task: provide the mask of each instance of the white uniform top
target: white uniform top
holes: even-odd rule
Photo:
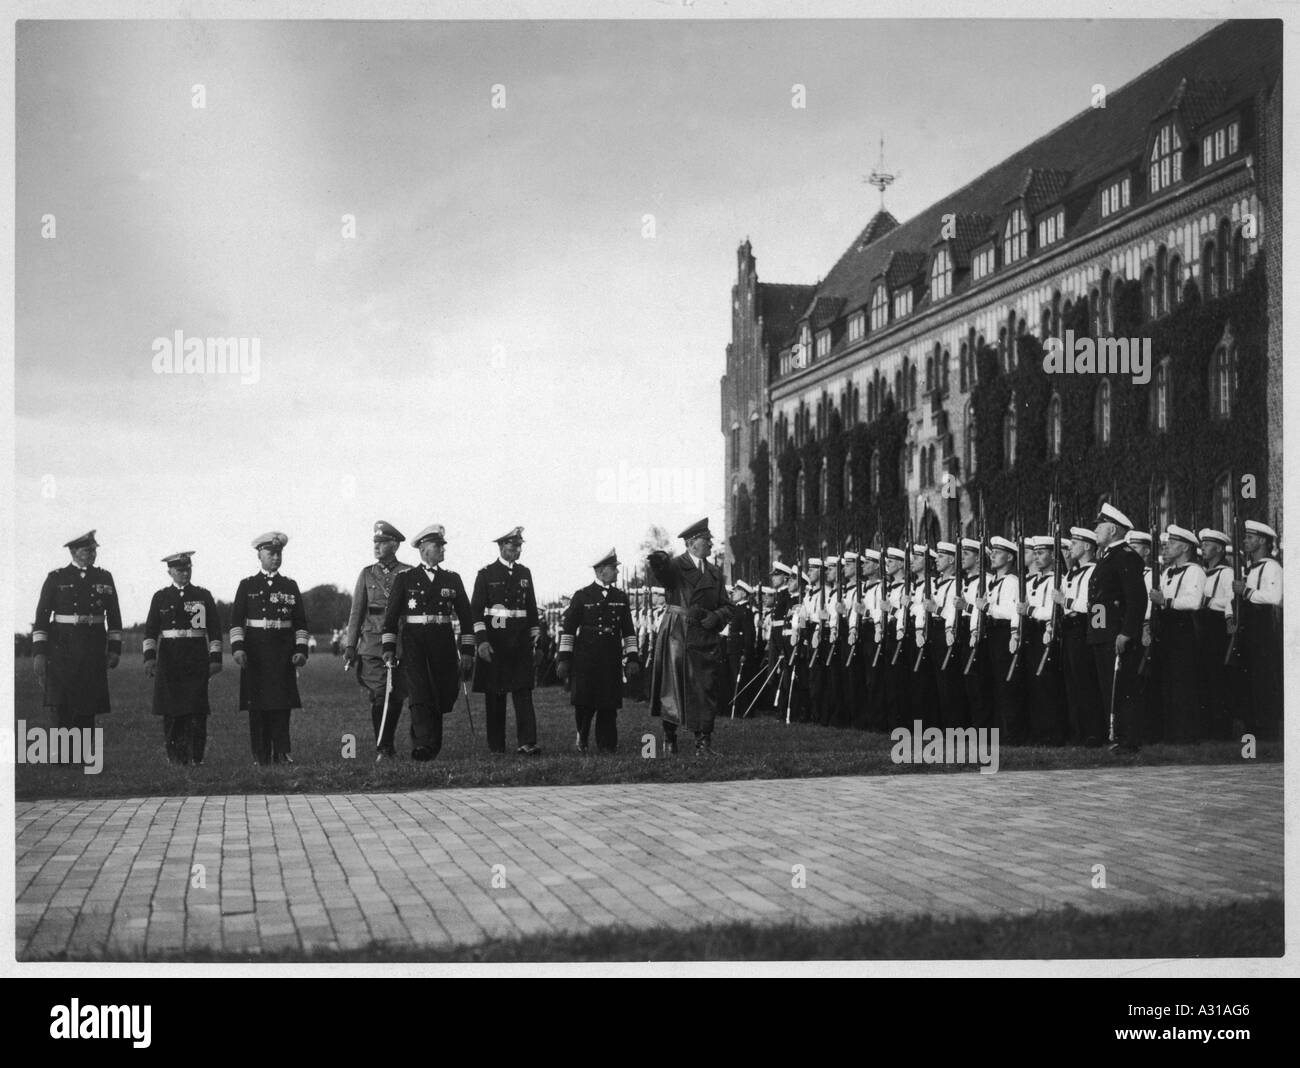
[[[864,589],[862,602],[859,608],[860,615],[871,619],[877,637],[882,634],[884,619],[884,607],[882,601],[882,595],[883,583],[878,579],[873,579],[868,586]]]
[[[946,629],[950,627],[949,618],[951,606],[955,600],[955,584],[953,575],[935,577],[932,581],[932,599],[936,602],[937,609],[934,618],[943,619]],[[924,641],[928,635],[922,624],[928,624],[928,615],[921,609],[913,612],[918,641]]]
[[[1151,618],[1152,605],[1149,595],[1153,588],[1153,568],[1147,565],[1144,569],[1144,582],[1148,594],[1144,617],[1144,622],[1149,622]]]
[[[1199,564],[1193,562],[1185,565],[1177,565],[1166,569],[1162,576],[1161,591],[1167,599],[1165,607],[1178,611],[1195,611],[1201,607],[1206,579],[1205,572]]]
[[[1053,573],[1049,571],[1035,574],[1030,581],[1027,600],[1030,605],[1030,614],[1034,620],[1046,623],[1051,621],[1056,605],[1052,598],[1054,586]]]
[[[901,608],[901,603],[905,584],[901,579],[891,584],[887,594],[890,617],[894,621],[896,638],[901,641],[905,634],[906,620]]]
[[[1246,588],[1242,596],[1253,605],[1280,605],[1282,601],[1282,567],[1276,560],[1266,557],[1250,564],[1245,580]]]
[[[1226,564],[1220,564],[1206,572],[1203,593],[1202,606],[1231,618],[1233,613],[1232,570]]]
[[[1020,599],[1020,587],[1018,578],[1015,574],[1009,573],[994,578],[988,587],[988,604],[987,611],[990,618],[1010,621],[1013,631],[1018,631],[1020,626],[1020,616],[1016,609],[1016,605]]]
[[[1064,584],[1066,595],[1066,615],[1086,615],[1088,610],[1090,577],[1095,567],[1095,561],[1080,565],[1066,573]]]

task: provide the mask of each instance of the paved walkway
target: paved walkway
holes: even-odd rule
[[[387,795],[290,795],[25,802],[17,804],[16,945],[19,959],[111,955],[178,956],[199,949],[352,948],[377,940],[437,947],[526,932],[575,932],[606,924],[689,926],[710,921],[801,919],[825,925],[864,916],[1025,913],[1064,906],[1107,911],[1156,902],[1216,901],[1282,893],[1283,766],[1267,765],[908,775],[696,784],[454,789]],[[1097,864],[1105,866],[1105,889],[1095,887]]]

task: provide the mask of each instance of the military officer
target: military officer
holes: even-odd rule
[[[636,632],[627,593],[614,585],[619,565],[615,549],[611,549],[592,564],[596,581],[574,593],[562,622],[556,675],[564,682],[573,674],[572,696],[577,730],[576,743],[579,752],[588,753],[590,731],[594,720],[596,747],[599,752],[614,752],[617,748],[617,712],[621,708],[624,678],[636,678],[640,671]]]
[[[737,711],[733,705],[752,673],[757,649],[757,632],[753,605],[750,600],[754,590],[746,581],[740,579],[735,585],[732,598],[737,610],[727,629],[728,668],[726,676],[731,689],[727,704],[733,717]],[[738,710],[743,715],[743,707]]]
[[[665,615],[656,639],[654,669],[651,684],[651,715],[663,718],[665,752],[677,753],[677,729],[681,725],[695,733],[697,759],[713,756],[711,740],[716,710],[714,699],[714,674],[719,668],[720,643],[718,635],[734,615],[721,574],[708,560],[712,547],[712,536],[705,518],[680,532],[687,551],[673,558],[661,550],[650,553],[648,563],[666,592]]]
[[[1198,648],[1197,657],[1204,699],[1206,735],[1212,740],[1226,740],[1231,737],[1232,717],[1228,693],[1228,677],[1225,662],[1229,639],[1229,626],[1233,616],[1232,573],[1226,562],[1226,548],[1231,540],[1226,533],[1210,528],[1203,528],[1198,532],[1204,564],[1205,580],[1201,605],[1198,615]]]
[[[255,764],[292,764],[290,733],[291,709],[301,707],[296,670],[307,663],[309,630],[303,600],[297,583],[280,574],[283,550],[289,539],[287,534],[272,530],[252,540],[259,557],[260,572],[240,581],[232,607],[230,635],[233,658],[240,669],[240,708],[249,712],[250,739]]]
[[[163,717],[166,755],[173,764],[202,765],[205,753],[209,707],[208,679],[222,670],[222,625],[215,600],[209,590],[191,584],[193,550],[164,557],[172,584],[154,593],[145,623],[143,649],[144,671],[154,681],[153,714]]]
[[[397,666],[399,645],[409,701],[413,760],[432,761],[442,749],[443,719],[455,706],[459,682],[468,680],[473,670],[474,620],[462,580],[457,573],[441,567],[447,541],[444,526],[433,523],[419,532],[413,542],[423,564],[400,572],[394,577],[385,612],[382,633],[382,654],[386,666]],[[455,624],[460,623],[460,652],[458,657]]]
[[[1204,598],[1205,572],[1193,557],[1200,541],[1195,532],[1172,523],[1165,532],[1164,568],[1159,589],[1150,591],[1149,600],[1159,617],[1159,640],[1156,649],[1159,696],[1163,709],[1165,740],[1175,743],[1198,742],[1205,732],[1201,672],[1198,662],[1198,614]]]
[[[1095,532],[1097,544],[1102,554],[1090,577],[1087,634],[1087,641],[1093,652],[1104,713],[1111,725],[1111,751],[1132,751],[1139,749],[1141,729],[1136,675],[1145,607],[1148,602],[1140,556],[1123,538],[1133,525],[1126,515],[1107,502],[1099,511]]]
[[[485,693],[488,745],[492,752],[505,752],[506,694],[510,694],[515,713],[517,753],[532,756],[540,753],[533,699],[533,651],[540,629],[533,581],[529,569],[518,562],[523,546],[522,527],[516,526],[496,540],[500,558],[478,571],[471,600],[471,608],[478,659],[474,675],[474,692]]]
[[[51,711],[57,727],[93,728],[95,715],[110,712],[107,672],[119,663],[122,643],[121,616],[114,579],[109,572],[95,566],[98,544],[93,530],[66,543],[72,562],[47,574],[38,602],[32,636],[33,668],[44,689],[44,703]]]
[[[376,562],[362,569],[355,585],[345,640],[345,670],[356,666],[357,681],[369,697],[378,761],[395,757],[395,735],[406,693],[405,672],[391,672],[391,694],[388,685],[389,675],[382,656],[382,628],[389,598],[396,576],[412,566],[396,559],[397,548],[405,539],[403,534],[390,523],[379,519],[373,527],[373,550]]]
[[[1282,565],[1271,556],[1278,538],[1276,531],[1262,521],[1245,520],[1244,527],[1245,576],[1233,583],[1233,589],[1242,599],[1241,618],[1236,624],[1243,630],[1238,642],[1244,664],[1249,693],[1245,724],[1246,731],[1266,739],[1280,738],[1282,729],[1282,630],[1280,617],[1283,591]]]

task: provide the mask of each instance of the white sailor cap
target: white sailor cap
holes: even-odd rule
[[[842,560],[846,562],[852,561],[856,561],[860,559],[860,554],[851,550],[845,552],[842,557]]]
[[[1070,535],[1072,539],[1085,541],[1095,545],[1097,541],[1095,533],[1092,529],[1080,526],[1075,526],[1070,528]]]
[[[862,553],[863,559],[874,562],[879,562],[881,555],[880,551],[873,548],[865,548]]]
[[[665,588],[660,586],[651,586],[650,588],[652,594],[659,594],[661,595],[666,593]]]
[[[1174,524],[1170,524],[1164,533],[1171,540],[1177,539],[1194,548],[1199,547],[1199,540],[1193,531],[1184,527]]]
[[[898,547],[889,547],[886,552],[886,555],[891,558],[901,560],[905,559],[905,554],[903,549]]]
[[[1273,528],[1264,523],[1254,520],[1246,520],[1244,523],[1245,532],[1270,537],[1276,542],[1277,538],[1277,533]]]
[[[807,564],[809,568],[816,567],[820,568],[822,566],[822,562],[821,558],[815,557],[807,559]]]
[[[747,595],[754,593],[754,588],[743,580],[738,580],[735,584],[734,589]]]
[[[1027,544],[1030,549],[1037,550],[1052,550],[1054,547],[1054,539],[1048,535],[1041,535],[1037,536],[1032,536],[1027,539]]]
[[[827,567],[835,567],[839,562],[839,557],[831,555],[824,558],[824,565]]]
[[[960,542],[961,548],[965,551],[972,551],[979,552],[982,547],[981,543],[978,539],[967,537],[963,537]]]
[[[1151,535],[1146,532],[1131,530],[1126,534],[1125,540],[1131,544],[1138,543],[1150,544],[1152,541]]]
[[[1228,546],[1231,541],[1230,537],[1224,532],[1208,527],[1200,530],[1198,536],[1200,541],[1204,541],[1208,540],[1217,542],[1224,546]]]
[[[995,536],[990,539],[990,547],[1013,553],[1017,552],[1017,547],[1015,543],[1009,539],[1001,536]]]
[[[937,553],[952,555],[956,555],[956,547],[954,543],[947,541],[939,541],[936,547]]]
[[[1109,503],[1105,503],[1101,506],[1097,519],[1097,523],[1106,522],[1113,523],[1125,529],[1131,530],[1135,524],[1122,512]]]
[[[933,551],[928,548],[925,544],[919,543],[912,543],[911,552],[916,555],[924,555],[928,553],[933,557],[935,555]]]

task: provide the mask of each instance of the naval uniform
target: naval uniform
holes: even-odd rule
[[[965,665],[956,641],[956,603],[957,581],[954,573],[950,572],[934,579],[933,597],[939,610],[930,618],[926,659],[930,661],[936,687],[938,715],[936,725],[943,727],[965,727],[970,724],[962,672]]]
[[[153,594],[145,625],[143,648],[144,663],[156,661],[152,713],[163,717],[165,746],[168,759],[177,764],[201,764],[204,758],[207,735],[207,718],[210,713],[209,692],[210,664],[222,664],[222,630],[220,617],[213,595],[204,588],[191,584],[181,587],[173,584]]]
[[[1283,687],[1281,610],[1283,590],[1283,566],[1269,556],[1248,563],[1242,600],[1241,632],[1237,645],[1242,654],[1249,694],[1245,709],[1245,730],[1265,739],[1280,739],[1283,725]]]
[[[95,717],[110,711],[108,700],[108,656],[122,656],[122,613],[117,604],[117,587],[107,570],[92,565],[85,568],[70,564],[46,575],[31,632],[31,656],[47,656],[44,702],[57,726],[95,727]]]
[[[384,722],[384,707],[387,688],[387,673],[382,656],[383,621],[396,577],[399,573],[409,570],[412,566],[395,559],[391,567],[386,567],[378,561],[362,569],[355,586],[345,640],[347,655],[356,659],[356,675],[358,683],[366,692],[370,700],[372,723],[378,751],[393,755],[396,730],[406,695],[405,672],[394,668],[392,692],[388,700],[388,715]]]
[[[987,604],[984,613],[979,612],[975,603],[979,593],[982,573],[978,570],[973,574],[963,575],[963,599],[967,604],[958,617],[956,640],[959,651],[953,655],[962,657],[963,686],[966,698],[970,726],[977,728],[990,728],[996,726],[996,710],[993,695],[991,660],[989,649],[987,619]],[[994,576],[983,571],[984,586],[986,595]]]
[[[1142,654],[1140,641],[1144,616],[1144,605],[1149,603],[1143,577],[1143,564],[1137,552],[1124,541],[1110,544],[1096,564],[1089,581],[1087,641],[1093,653],[1104,715],[1113,726],[1113,741],[1123,747],[1136,748],[1141,737],[1140,710],[1136,671]],[[1121,633],[1128,639],[1116,672],[1116,639]]]
[[[1024,638],[1021,650],[1022,659],[1026,661],[1029,702],[1029,733],[1031,743],[1058,746],[1065,743],[1069,730],[1064,689],[1064,677],[1060,647],[1052,644],[1057,636],[1050,631],[1060,621],[1052,595],[1055,587],[1054,571],[1049,569],[1032,575],[1028,582],[1029,613],[1024,619]]]
[[[1022,711],[1023,698],[1022,673],[1017,656],[1011,649],[1011,640],[1014,636],[1020,644],[1024,641],[1017,604],[1020,600],[1020,579],[1012,570],[994,577],[988,587],[988,601],[986,612],[988,660],[991,666],[996,719],[1001,731],[1001,744],[1020,745],[1025,739]]]
[[[1199,742],[1205,733],[1204,692],[1202,686],[1202,673],[1198,664],[1199,630],[1199,611],[1204,597],[1205,573],[1199,564],[1192,562],[1165,568],[1161,578],[1161,591],[1166,599],[1165,606],[1155,609],[1159,616],[1158,635],[1154,653],[1162,716],[1164,740],[1173,743]]]
[[[517,562],[510,565],[499,559],[478,571],[470,603],[475,643],[489,642],[492,653],[491,662],[476,657],[474,692],[485,694],[488,746],[494,752],[505,752],[506,694],[510,693],[515,712],[517,744],[521,747],[537,745],[537,725],[532,696],[534,644],[541,630],[532,577],[528,568]]]
[[[114,580],[109,572],[93,565],[84,569],[73,563],[48,573],[40,594],[32,636],[32,653],[48,657],[43,700],[58,727],[93,728],[95,715],[110,713],[106,657],[122,653],[121,616]]]
[[[241,580],[232,606],[230,635],[232,653],[245,652],[247,659],[240,676],[240,708],[249,712],[250,740],[255,761],[260,764],[284,762],[290,753],[290,710],[301,707],[296,668],[291,659],[296,655],[307,657],[309,632],[303,600],[297,583],[278,572],[261,572]]]
[[[1206,571],[1198,623],[1198,648],[1197,655],[1202,687],[1206,736],[1213,740],[1228,740],[1231,736],[1233,722],[1229,698],[1227,669],[1224,663],[1229,641],[1227,625],[1233,614],[1232,569],[1221,563]]]
[[[617,712],[622,706],[624,666],[627,662],[639,663],[636,632],[626,591],[596,581],[574,593],[562,622],[558,657],[561,662],[572,660],[572,685],[571,702],[574,707],[578,747],[585,752],[594,718],[596,747],[601,752],[614,752],[617,747]]]
[[[401,650],[400,666],[405,675],[410,710],[413,756],[423,760],[436,758],[442,746],[444,718],[454,707],[458,692],[460,656],[474,654],[473,621],[469,601],[459,574],[441,567],[422,564],[397,573],[391,589],[382,627],[382,654],[398,656],[399,641]],[[460,652],[458,656],[455,624],[460,623]]]
[[[1095,561],[1073,565],[1066,574],[1064,588],[1066,600],[1063,616],[1063,645],[1066,701],[1071,744],[1099,746],[1107,736],[1106,716],[1103,707],[1096,660],[1088,643],[1089,593]]]

